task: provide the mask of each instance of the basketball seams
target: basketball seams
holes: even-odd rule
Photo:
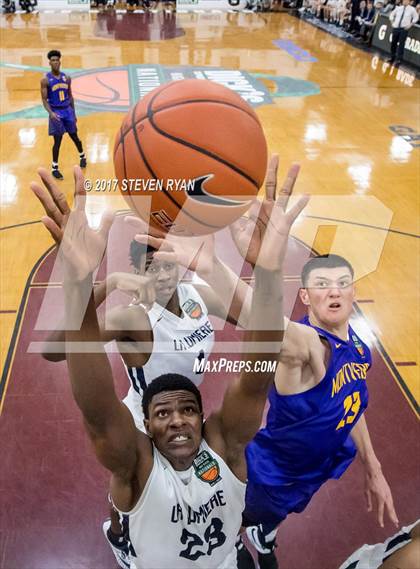
[[[134,123],[135,107],[133,109],[131,120],[132,124],[131,128],[137,148],[146,167],[154,179],[159,179],[156,175],[149,163],[142,148],[139,140],[135,121]],[[183,208],[183,204],[180,205],[166,188],[163,185],[162,190],[167,198],[180,210],[183,209],[183,214],[187,216],[194,221],[209,228],[214,229],[220,229],[220,227],[212,225],[194,216],[184,209]]]
[[[143,116],[133,122],[133,117],[135,117],[135,112],[137,108],[137,107],[143,100],[144,99],[140,99],[134,106],[133,109],[133,113],[130,127],[128,128],[126,132],[123,133],[123,138],[128,133],[130,129],[136,130],[136,128],[135,128],[141,121],[145,120],[148,116],[148,112]],[[161,87],[159,91],[152,99],[152,100],[160,93],[167,90],[172,84],[172,82],[171,82]]]
[[[157,114],[162,111],[171,108],[175,108],[183,105],[199,103],[207,103],[218,104],[231,107],[243,112],[251,118],[260,126],[260,122],[258,118],[251,112],[249,112],[245,109],[239,106],[229,102],[215,100],[213,99],[193,99],[175,103],[167,104],[167,106],[161,107],[155,110],[153,110],[153,114]]]
[[[231,163],[227,161],[223,158],[201,147],[189,142],[174,136],[164,131],[157,126],[153,119],[153,112],[152,110],[148,117],[151,125],[158,133],[167,138],[182,145],[190,148],[213,159],[218,162],[223,164],[241,176],[246,179],[254,186],[259,190],[259,184],[250,176],[245,172],[238,167]]]
[[[187,101],[183,101],[176,104],[172,103],[153,111],[152,110],[153,114],[157,114],[165,110],[188,104],[203,103],[221,104],[222,105],[229,106],[245,113],[256,122],[258,126],[261,126],[258,117],[239,106],[235,105],[231,103],[209,99],[192,99]],[[135,121],[135,126],[148,117],[148,115],[146,114]],[[123,139],[131,128],[131,125],[122,135]],[[140,100],[135,106],[136,109],[137,105],[142,102]]]

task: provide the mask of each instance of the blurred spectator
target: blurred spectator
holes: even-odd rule
[[[370,31],[374,25],[375,21],[375,9],[373,4],[373,0],[368,0],[366,9],[366,13],[363,18],[359,17],[357,18],[360,28],[359,32],[359,36],[361,41],[367,41],[368,35]]]
[[[382,14],[389,14],[394,8],[394,6],[391,0],[385,0],[383,5],[379,12]]]
[[[37,0],[19,0],[19,2],[20,8],[28,13],[32,12],[37,5]]]
[[[5,13],[14,13],[16,10],[16,6],[14,0],[3,0],[2,7]]]
[[[394,8],[389,17],[391,22],[392,28],[391,56],[388,61],[398,66],[403,58],[404,46],[408,34],[408,30],[419,20],[419,15],[415,8],[410,5],[410,0],[403,0],[401,5]]]
[[[367,15],[368,9],[367,10],[367,5],[365,0],[361,0],[359,4],[358,9],[356,12],[351,28],[349,31],[355,35],[359,35],[361,24],[361,23]]]

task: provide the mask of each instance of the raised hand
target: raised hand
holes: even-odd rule
[[[399,523],[393,502],[391,490],[381,470],[377,470],[373,472],[365,472],[365,494],[368,512],[372,511],[375,507],[378,524],[382,527],[384,527],[384,523],[385,511],[387,516],[396,527],[398,527]]]
[[[146,305],[146,308],[151,307],[155,301],[156,297],[154,285],[152,279],[146,276],[128,273],[119,272],[113,273],[108,276],[108,281],[112,290],[119,290],[131,296],[131,304],[136,305]]]
[[[288,212],[287,205],[295,184],[300,167],[298,164],[293,164],[290,168],[287,176],[278,195],[276,196],[277,183],[278,155],[273,155],[270,159],[267,172],[265,188],[265,197],[262,202],[257,201],[252,205],[248,216],[241,218],[230,227],[232,236],[237,247],[242,256],[251,264],[269,270],[281,270],[286,251],[289,233],[293,224],[309,201],[309,196],[302,196]]]
[[[81,281],[87,278],[99,265],[103,257],[106,247],[109,230],[113,221],[114,213],[110,211],[104,212],[99,229],[95,231],[89,227],[85,211],[86,193],[84,187],[84,178],[80,169],[77,165],[74,169],[75,189],[75,208],[71,210],[64,195],[57,187],[49,173],[41,167],[38,172],[44,186],[34,182],[30,184],[31,189],[43,206],[46,214],[41,220],[50,233],[59,248],[59,255],[62,260],[65,277],[69,280]]]
[[[144,223],[138,218],[131,216],[125,218],[127,222],[143,232],[136,234],[135,240],[143,244],[148,244],[157,250],[156,258],[160,260],[179,264],[190,270],[195,272],[204,278],[212,273],[215,258],[214,245],[214,235],[195,237],[181,237],[173,235],[169,233],[165,235],[150,227],[148,235],[144,233]]]

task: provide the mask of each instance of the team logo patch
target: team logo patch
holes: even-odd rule
[[[362,357],[364,357],[365,356],[363,347],[360,341],[356,335],[352,335],[352,339],[357,350]]]
[[[192,299],[188,299],[182,306],[183,310],[185,311],[188,316],[194,319],[198,319],[202,316],[203,312],[200,304]]]
[[[210,453],[204,450],[198,454],[196,458],[193,462],[194,471],[196,476],[201,480],[208,483],[213,486],[221,480],[220,471],[218,463],[211,455]]]

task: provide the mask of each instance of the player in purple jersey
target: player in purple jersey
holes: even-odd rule
[[[67,132],[74,143],[79,153],[80,163],[80,168],[85,168],[87,164],[81,141],[78,136],[77,129],[74,102],[71,89],[71,78],[60,71],[61,61],[61,53],[57,50],[51,50],[47,55],[52,70],[44,76],[41,81],[41,93],[43,105],[49,114],[49,135],[54,137],[54,144],[52,150],[52,175],[57,179],[63,179],[63,176],[59,170],[58,165],[59,152],[63,135]]]
[[[269,395],[270,405],[266,427],[260,430],[247,448],[248,482],[244,519],[247,535],[257,551],[260,569],[274,569],[278,567],[274,551],[277,526],[292,512],[302,512],[318,489],[330,478],[339,478],[351,463],[357,451],[364,465],[365,479],[365,492],[368,510],[376,505],[378,522],[383,527],[385,509],[393,524],[398,524],[390,489],[381,469],[381,465],[374,452],[363,413],[368,403],[366,373],[371,364],[370,351],[348,324],[354,301],[353,269],[349,262],[337,255],[326,255],[310,259],[303,268],[300,298],[308,308],[308,315],[299,323],[289,322],[280,355],[274,385]],[[247,569],[255,567],[251,557],[241,542],[237,547],[242,551],[238,568]]]

